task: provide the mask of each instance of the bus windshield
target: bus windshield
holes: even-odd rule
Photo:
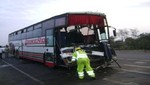
[[[93,44],[97,42],[106,42],[108,41],[108,37],[107,30],[104,26],[103,28],[95,25],[96,26],[69,26],[65,28],[60,29],[60,33],[61,39],[58,39],[62,41],[60,42],[65,42],[67,43],[62,43],[64,47],[66,45],[69,46],[67,45],[78,44]]]

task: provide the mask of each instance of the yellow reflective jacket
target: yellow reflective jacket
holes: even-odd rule
[[[88,58],[87,53],[83,50],[77,50],[79,51],[75,51],[72,55],[72,61],[78,60],[80,58]]]

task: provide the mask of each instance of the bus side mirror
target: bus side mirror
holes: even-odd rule
[[[113,35],[116,36],[116,30],[113,30]]]
[[[116,28],[111,26],[107,26],[113,28],[114,30],[113,29],[113,34],[115,37],[117,33],[116,32]]]

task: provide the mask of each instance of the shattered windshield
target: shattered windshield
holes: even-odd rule
[[[94,30],[90,27],[81,27],[71,26],[67,28],[67,32],[75,31],[76,29],[77,32],[81,32],[84,36],[89,35],[93,35],[94,34]]]
[[[67,30],[67,37],[66,37],[68,42],[71,43],[94,43],[95,35],[94,34],[94,30],[89,27],[74,26],[69,26],[71,27],[67,27],[66,32]]]
[[[62,28],[60,30],[60,38],[59,40],[63,47],[66,46],[71,46],[77,44],[84,45],[91,44],[95,44],[102,41],[107,40],[108,40],[108,38],[106,34],[107,34],[105,30],[105,28],[101,28],[97,26],[70,26]]]

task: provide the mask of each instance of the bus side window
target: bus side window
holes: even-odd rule
[[[27,38],[32,38],[33,32],[34,31],[31,31],[27,32]]]
[[[33,37],[40,37],[42,32],[42,29],[35,29],[33,32]]]
[[[54,42],[53,37],[53,29],[50,29],[46,30],[46,40],[47,38],[46,42],[46,46],[52,46],[53,44],[53,40]]]

